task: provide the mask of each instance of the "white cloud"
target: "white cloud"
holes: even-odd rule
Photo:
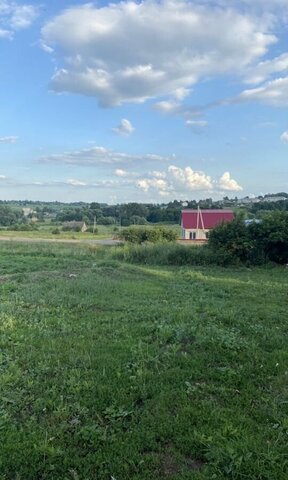
[[[211,177],[207,175],[200,171],[201,172],[194,171],[190,166],[183,168],[183,169],[173,165],[168,167],[168,172],[174,184],[179,187],[183,187],[185,190],[189,190],[193,191],[198,190],[211,190],[213,187],[213,183]]]
[[[116,169],[114,172],[115,175],[119,177],[126,178],[124,177],[129,177],[130,175],[130,173],[125,170],[121,169]]]
[[[167,176],[166,172],[157,171],[153,171],[149,174],[153,177],[160,179],[165,179]]]
[[[44,41],[40,40],[38,44],[39,44],[40,48],[45,52],[49,54],[50,54],[54,53],[54,49],[51,47],[47,45],[46,45]]]
[[[28,28],[34,21],[38,15],[38,10],[35,6],[31,5],[18,5],[13,3],[10,21],[10,25],[13,30],[18,30]]]
[[[181,106],[179,102],[172,101],[166,100],[168,101],[161,101],[156,103],[153,107],[154,109],[166,114],[176,114],[180,112]]]
[[[39,7],[29,4],[20,4],[17,2],[10,0],[0,0],[0,38],[7,38],[12,39],[16,31],[25,29],[31,26],[37,17],[39,13]]]
[[[159,162],[159,163],[168,161],[172,158],[153,154],[136,155],[118,152],[99,146],[93,146],[91,148],[66,152],[59,154],[54,154],[43,157],[38,160],[42,163],[50,163],[74,165],[96,166],[103,165],[110,165],[136,163]]]
[[[149,98],[171,95],[179,102],[189,93],[189,88],[199,80],[213,76],[227,74],[241,75],[264,55],[272,44],[276,42],[276,37],[269,33],[266,20],[238,9],[237,2],[233,2],[235,9],[227,8],[227,2],[221,7],[211,6],[211,2],[190,2],[183,0],[144,0],[139,3],[132,1],[123,1],[99,7],[91,3],[66,9],[43,27],[42,32],[43,44],[54,50],[62,67],[57,70],[51,82],[52,88],[57,92],[70,92],[96,97],[101,105],[110,106],[119,105],[125,102],[142,102]]]
[[[220,190],[229,191],[233,191],[237,192],[238,191],[242,191],[243,189],[235,180],[231,178],[231,176],[229,172],[225,172],[221,177],[218,183],[218,187]]]
[[[281,136],[281,138],[280,136],[282,142],[288,144],[288,131],[285,131]]]
[[[0,180],[4,180],[8,178],[4,175],[0,175]]]
[[[131,123],[128,119],[122,119],[118,127],[114,128],[113,131],[118,134],[121,135],[128,136],[132,134],[135,130],[135,129]]]
[[[76,186],[87,186],[87,182],[86,184],[85,182],[74,179],[68,179],[66,182],[67,185]]]
[[[288,53],[286,52],[279,56],[272,59],[260,62],[259,64],[247,71],[246,77],[247,83],[251,83],[258,84],[263,82],[268,79],[272,75],[278,73],[278,74],[282,72],[287,72],[288,68]]]
[[[183,100],[190,94],[191,90],[186,88],[181,87],[181,88],[176,89],[172,94],[173,94],[176,100],[181,101]]]
[[[18,141],[18,137],[16,136],[2,136],[4,137],[0,137],[0,144],[13,144],[17,142]]]
[[[187,120],[186,122],[186,126],[196,133],[198,133],[202,131],[208,126],[208,122],[204,120]]]
[[[153,193],[162,196],[168,196],[176,198],[186,198],[192,192],[202,192],[205,194],[211,194],[226,191],[232,191],[236,192],[244,190],[231,176],[229,172],[224,173],[219,180],[215,179],[201,171],[195,171],[189,166],[182,168],[171,164],[166,171],[160,172],[158,171],[149,173],[145,176],[141,176],[135,181],[135,185],[143,192],[147,194]]]
[[[242,92],[239,96],[234,99],[232,99],[231,103],[236,102],[257,102],[261,103],[275,107],[288,107],[288,77],[283,77],[272,80],[265,83],[261,86],[253,89],[248,89]]]
[[[149,179],[150,178],[146,179],[141,179],[137,180],[136,184],[142,191],[146,193],[151,189],[155,189],[161,196],[165,196],[169,194],[169,186],[167,182],[165,180],[157,178],[153,178]]]
[[[152,108],[166,115],[176,116],[184,119],[186,126],[192,129],[197,133],[204,127],[208,126],[208,122],[204,120],[194,120],[203,116],[203,112],[206,107],[201,112],[201,108],[192,106],[182,105],[179,101],[170,100],[166,100],[155,103]]]

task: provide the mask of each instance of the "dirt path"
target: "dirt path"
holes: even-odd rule
[[[101,239],[97,240],[89,239],[85,240],[85,239],[81,240],[77,239],[54,239],[42,238],[20,237],[12,237],[0,236],[0,241],[22,242],[35,243],[69,243],[71,244],[76,243],[80,243],[98,245],[103,245],[112,246],[117,245],[121,243],[119,240],[115,240],[111,238]]]

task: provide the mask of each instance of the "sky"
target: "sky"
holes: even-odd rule
[[[174,199],[187,200],[205,198],[242,197],[288,191],[287,157],[288,153],[288,0],[136,0],[83,2],[76,0],[46,0],[40,1],[0,0],[0,57],[2,65],[0,79],[0,200],[82,201],[114,204],[127,202],[166,203]]]

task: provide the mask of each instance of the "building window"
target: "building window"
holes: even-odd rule
[[[189,235],[189,239],[191,240],[195,240],[196,238],[196,232],[190,232]]]

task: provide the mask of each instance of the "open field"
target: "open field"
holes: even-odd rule
[[[19,231],[4,229],[0,229],[0,236],[9,238],[13,239],[22,238],[24,237],[30,239],[51,239],[57,240],[61,239],[66,240],[80,240],[103,239],[115,235],[114,230],[115,226],[97,226],[98,233],[96,234],[86,232],[62,231],[60,226],[57,228],[61,229],[59,234],[53,234],[52,231],[56,229],[57,226],[49,225],[40,225],[38,230],[24,231],[19,230]]]
[[[38,230],[24,231],[18,230],[20,231],[10,230],[8,227],[0,229],[0,239],[14,240],[26,238],[33,240],[40,240],[44,239],[51,240],[76,240],[80,241],[95,240],[100,240],[116,236],[119,232],[128,227],[116,227],[115,231],[115,225],[106,226],[102,225],[97,225],[97,233],[95,234],[88,232],[63,231],[61,226],[50,224],[38,224]],[[181,232],[181,227],[177,224],[170,225],[163,225],[167,228],[175,230],[180,238]],[[154,228],[163,224],[160,223],[158,224],[151,224],[147,226],[150,228]],[[51,233],[58,227],[60,233],[56,234]],[[137,224],[132,227],[137,228]]]
[[[85,245],[35,245],[3,242],[0,247],[0,480],[212,480],[286,480],[288,476],[287,318],[288,296],[288,268],[239,269],[212,267],[177,268],[126,264],[113,258],[113,250]]]

